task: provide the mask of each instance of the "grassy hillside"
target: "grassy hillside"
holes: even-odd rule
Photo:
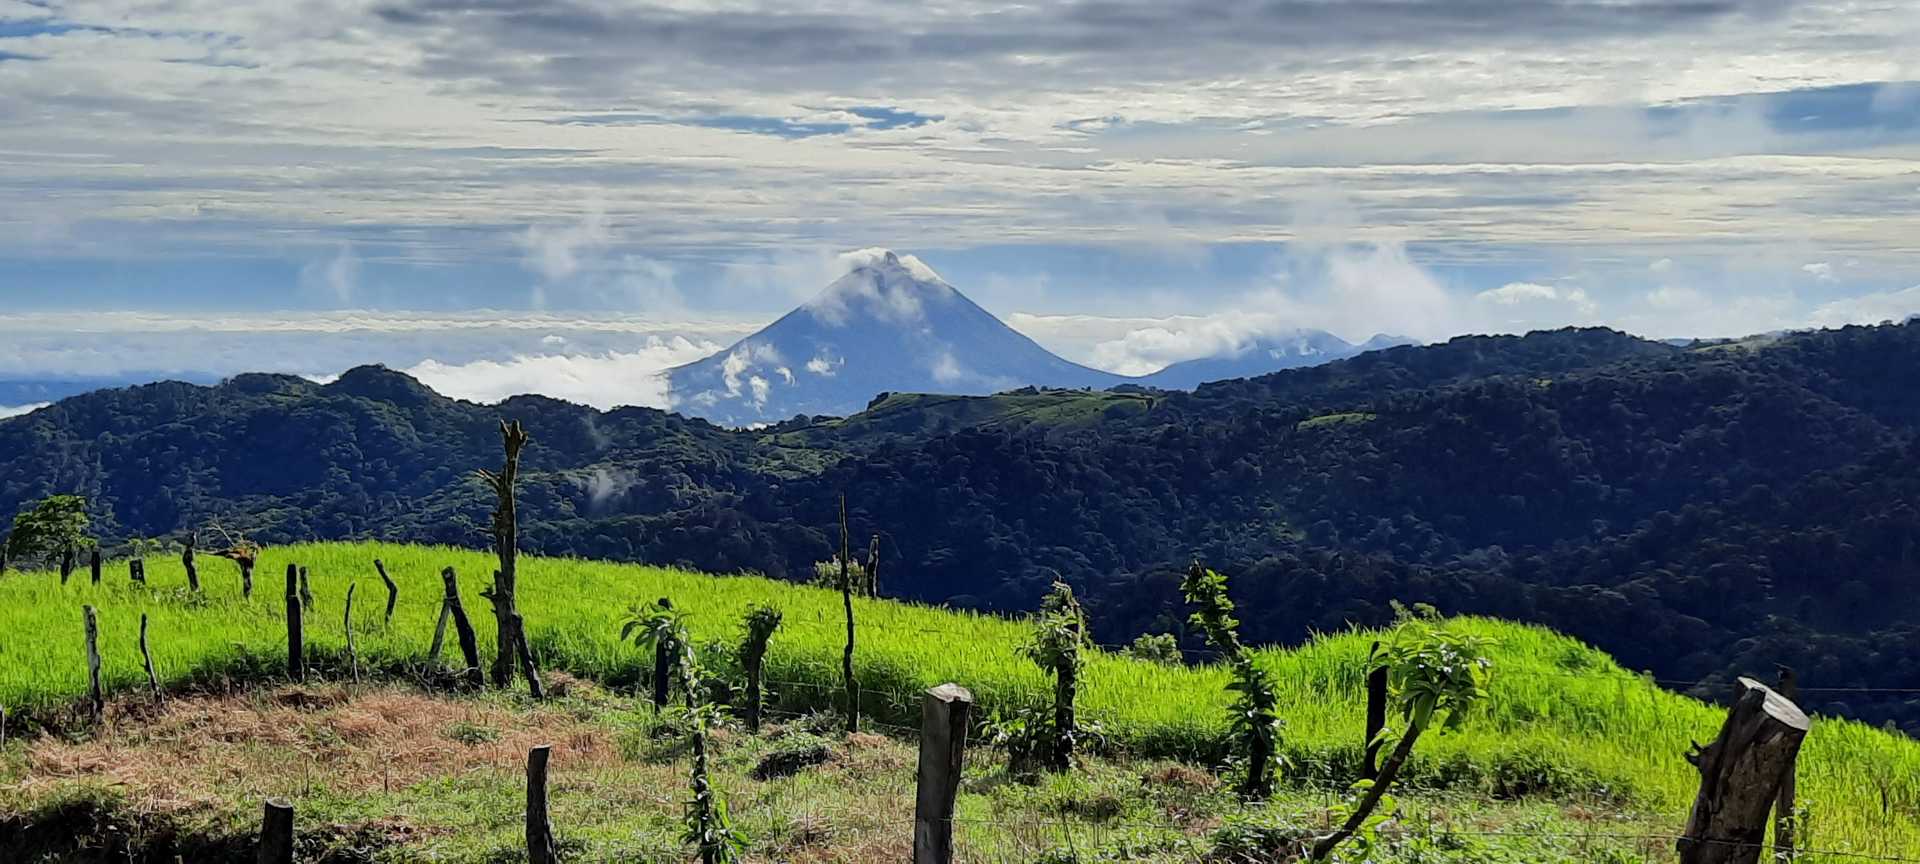
[[[218,559],[202,563],[203,596],[189,596],[177,561],[149,561],[150,588],[129,585],[124,566],[110,565],[105,585],[89,586],[84,570],[64,588],[49,574],[10,574],[0,581],[0,701],[10,714],[57,721],[85,692],[80,604],[99,608],[106,679],[114,691],[144,686],[135,638],[141,613],[151,616],[153,652],[163,680],[176,685],[272,672],[284,663],[282,572],[290,560],[310,567],[317,606],[306,631],[321,668],[336,664],[344,643],[340,616],[348,582],[359,582],[355,636],[364,661],[395,672],[417,663],[427,650],[438,605],[440,567],[456,566],[484,648],[492,636],[480,590],[492,558],[453,549],[373,544],[325,544],[268,549],[259,567],[252,602],[242,601],[236,567]],[[1681,822],[1696,781],[1681,756],[1690,740],[1711,740],[1723,715],[1719,709],[1663,691],[1588,647],[1541,629],[1480,619],[1453,622],[1496,640],[1494,684],[1488,706],[1462,730],[1422,741],[1412,778],[1417,784],[1504,796],[1535,792],[1629,802]],[[796,711],[833,705],[842,635],[838,594],[756,578],[719,578],[652,568],[557,559],[524,559],[520,600],[544,666],[617,686],[638,680],[646,658],[614,637],[628,607],[666,595],[688,613],[696,638],[731,648],[742,612],[752,604],[771,603],[785,611],[787,624],[774,639],[767,666],[777,710]],[[1025,631],[1018,622],[885,601],[855,601],[862,634],[857,664],[868,710],[886,722],[911,723],[918,690],[948,680],[968,685],[990,707],[1043,699],[1049,685],[1038,669],[1015,653]],[[1819,721],[1800,758],[1800,797],[1811,807],[1819,847],[1920,856],[1920,744],[1857,723]],[[1216,753],[1225,725],[1227,674],[1215,667],[1172,667],[1103,654],[1091,663],[1083,687],[1082,716],[1100,723],[1111,740],[1143,755],[1207,758]],[[1296,650],[1263,652],[1280,686],[1294,785],[1350,776],[1360,750],[1363,661],[1373,634],[1357,632],[1321,637]],[[391,626],[380,623],[385,596],[371,563],[383,559],[402,589]]]

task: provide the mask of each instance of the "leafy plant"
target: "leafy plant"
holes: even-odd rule
[[[1281,721],[1277,715],[1278,696],[1269,672],[1257,665],[1238,637],[1238,620],[1233,617],[1234,605],[1227,595],[1226,577],[1195,562],[1182,583],[1182,593],[1188,603],[1196,608],[1190,619],[1205,632],[1210,643],[1226,658],[1235,680],[1227,687],[1237,695],[1232,711],[1231,727],[1238,757],[1246,760],[1247,772],[1237,791],[1245,799],[1262,799],[1271,794],[1275,776],[1285,765],[1279,750]]]
[[[731,826],[724,798],[711,787],[708,749],[709,729],[721,720],[719,706],[701,700],[706,687],[705,674],[687,630],[684,616],[663,599],[650,608],[636,610],[621,627],[621,639],[665,655],[669,660],[672,676],[684,688],[687,703],[682,715],[688,720],[692,765],[690,775],[691,796],[683,812],[684,841],[696,845],[702,864],[733,864],[743,859],[747,840]]]
[[[1080,648],[1088,642],[1087,624],[1084,613],[1070,586],[1056,581],[1033,619],[1033,633],[1019,648],[1022,654],[1055,676],[1053,711],[1045,755],[1046,766],[1056,772],[1070,769],[1077,732],[1076,708],[1078,677],[1083,665]]]
[[[1391,706],[1405,724],[1393,749],[1374,780],[1361,780],[1352,787],[1359,799],[1347,808],[1342,826],[1314,844],[1310,858],[1322,862],[1338,845],[1375,824],[1375,811],[1384,804],[1391,808],[1388,790],[1406,762],[1418,738],[1438,721],[1441,729],[1459,726],[1473,707],[1486,697],[1490,664],[1487,654],[1492,642],[1482,637],[1451,631],[1440,622],[1430,607],[1410,613],[1403,608],[1392,637],[1374,659],[1379,668],[1387,669]],[[1395,736],[1390,727],[1379,734],[1382,742]]]
[[[88,536],[90,525],[86,499],[76,495],[54,495],[39,501],[32,507],[16,515],[7,542],[7,557],[14,560],[38,559],[48,561],[65,556],[92,543]]]
[[[992,745],[1003,749],[1008,755],[1007,771],[1009,776],[1021,782],[1030,782],[1037,779],[1053,738],[1047,707],[1040,705],[1026,705],[1004,712],[995,708],[983,725],[982,736]]]
[[[762,707],[762,676],[763,662],[771,637],[781,624],[783,616],[779,609],[766,605],[757,605],[747,611],[743,619],[743,636],[739,654],[747,678],[746,715],[749,730],[755,734],[760,730]]]
[[[1182,657],[1177,638],[1171,634],[1142,634],[1135,638],[1125,651],[1126,655],[1137,659],[1172,665],[1181,663]]]

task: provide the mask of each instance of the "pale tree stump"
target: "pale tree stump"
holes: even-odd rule
[[[918,762],[913,854],[913,864],[950,864],[953,860],[953,815],[963,767],[966,738],[973,697],[968,689],[948,682],[926,692],[923,698],[922,726]]]
[[[291,804],[283,799],[270,799],[265,802],[260,839],[256,861],[260,864],[292,864],[294,848],[294,810]]]
[[[1686,755],[1701,773],[1701,785],[1682,838],[1677,843],[1681,864],[1755,864],[1764,850],[1768,816],[1786,777],[1792,773],[1797,755],[1811,722],[1795,704],[1754,679],[1739,678],[1741,691],[1714,743]]]

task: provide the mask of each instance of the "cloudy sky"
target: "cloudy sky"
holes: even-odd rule
[[[914,253],[991,311],[1068,357],[1119,371],[1142,372],[1266,328],[1321,327],[1355,340],[1382,331],[1423,338],[1599,322],[1649,336],[1714,336],[1905,317],[1920,300],[1920,2],[1749,0],[1092,0],[1064,3],[720,0],[287,0],[0,0],[0,378],[270,370],[322,375],[368,360],[398,365],[465,396],[533,388],[600,404],[660,399],[622,382],[724,345],[830,282],[839,250],[882,245]]]

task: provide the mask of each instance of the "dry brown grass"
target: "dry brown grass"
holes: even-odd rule
[[[82,742],[43,737],[29,745],[20,790],[30,796],[38,788],[78,780],[96,781],[120,789],[136,810],[170,812],[212,806],[242,798],[304,795],[318,784],[337,792],[392,791],[430,778],[522,766],[529,748],[543,743],[555,746],[555,765],[575,770],[619,758],[606,730],[566,712],[536,707],[514,711],[477,701],[441,699],[401,688],[286,687],[239,696],[182,698],[140,712],[118,711],[107,729]]]

